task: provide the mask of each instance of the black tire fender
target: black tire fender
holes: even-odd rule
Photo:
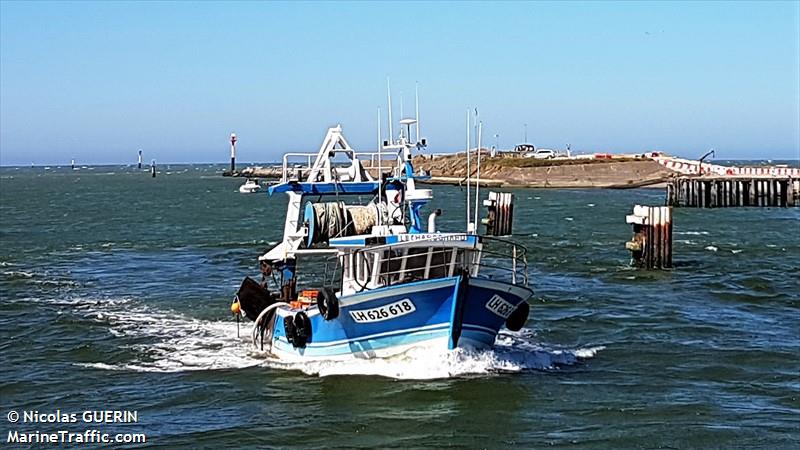
[[[322,288],[317,295],[317,305],[321,316],[326,320],[332,320],[338,317],[340,311],[338,298],[336,296],[333,290],[329,288]]]
[[[295,335],[294,318],[291,316],[287,316],[283,318],[284,329],[286,337],[288,342],[292,344],[294,347],[298,347],[295,344]]]
[[[516,308],[506,320],[505,325],[508,329],[515,332],[520,330],[524,326],[527,321],[530,310],[530,307],[527,301],[522,301]]]
[[[306,343],[311,340],[312,333],[311,322],[306,313],[301,311],[295,314],[293,321],[293,341],[292,343],[294,347],[305,347]]]

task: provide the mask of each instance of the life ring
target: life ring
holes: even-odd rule
[[[334,319],[338,317],[340,308],[338,299],[332,289],[326,287],[318,291],[317,300],[317,304],[320,314],[326,321]]]
[[[522,301],[506,320],[505,325],[508,329],[515,332],[520,330],[524,326],[527,321],[529,312],[530,312],[530,307],[527,301]]]
[[[312,332],[310,319],[308,317],[304,312],[300,311],[293,316],[288,316],[284,317],[284,327],[287,340],[296,348],[305,347],[306,343],[310,340]]]

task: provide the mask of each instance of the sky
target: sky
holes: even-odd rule
[[[510,148],[523,141],[527,123],[528,141],[539,147],[562,149],[569,143],[574,152],[638,152],[657,150],[694,158],[714,147],[718,159],[800,159],[800,2],[627,2],[593,3],[300,2],[0,2],[0,165],[68,164],[134,163],[139,148],[148,162],[223,162],[229,159],[229,134],[237,132],[239,161],[276,161],[286,151],[317,151],[328,127],[341,124],[350,143],[361,152],[375,150],[377,110],[380,106],[386,136],[386,82],[390,76],[396,122],[402,97],[406,116],[413,115],[415,82],[419,84],[421,129],[433,154],[464,149],[466,111],[477,107],[484,129],[484,144]]]

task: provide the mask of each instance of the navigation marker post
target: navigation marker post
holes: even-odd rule
[[[237,138],[235,133],[231,133],[230,139],[231,145],[231,171],[232,175],[235,170],[235,164],[236,146]]]
[[[138,169],[141,169],[142,167],[142,149],[139,149],[138,152]]]

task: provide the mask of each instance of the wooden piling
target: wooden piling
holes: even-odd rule
[[[482,224],[486,226],[486,234],[493,236],[512,235],[513,215],[513,204],[514,196],[510,193],[501,193],[490,191],[487,199],[483,203],[487,208],[487,217],[481,220]]]
[[[634,234],[632,240],[626,243],[626,248],[632,253],[632,261],[636,266],[651,269],[672,268],[672,206],[657,207],[636,205],[633,209],[633,214],[626,216],[626,222],[633,225]]]
[[[730,207],[785,207],[800,206],[800,180],[784,177],[705,177],[681,177],[670,180],[667,185],[665,202],[666,206],[681,207],[719,208]]]

